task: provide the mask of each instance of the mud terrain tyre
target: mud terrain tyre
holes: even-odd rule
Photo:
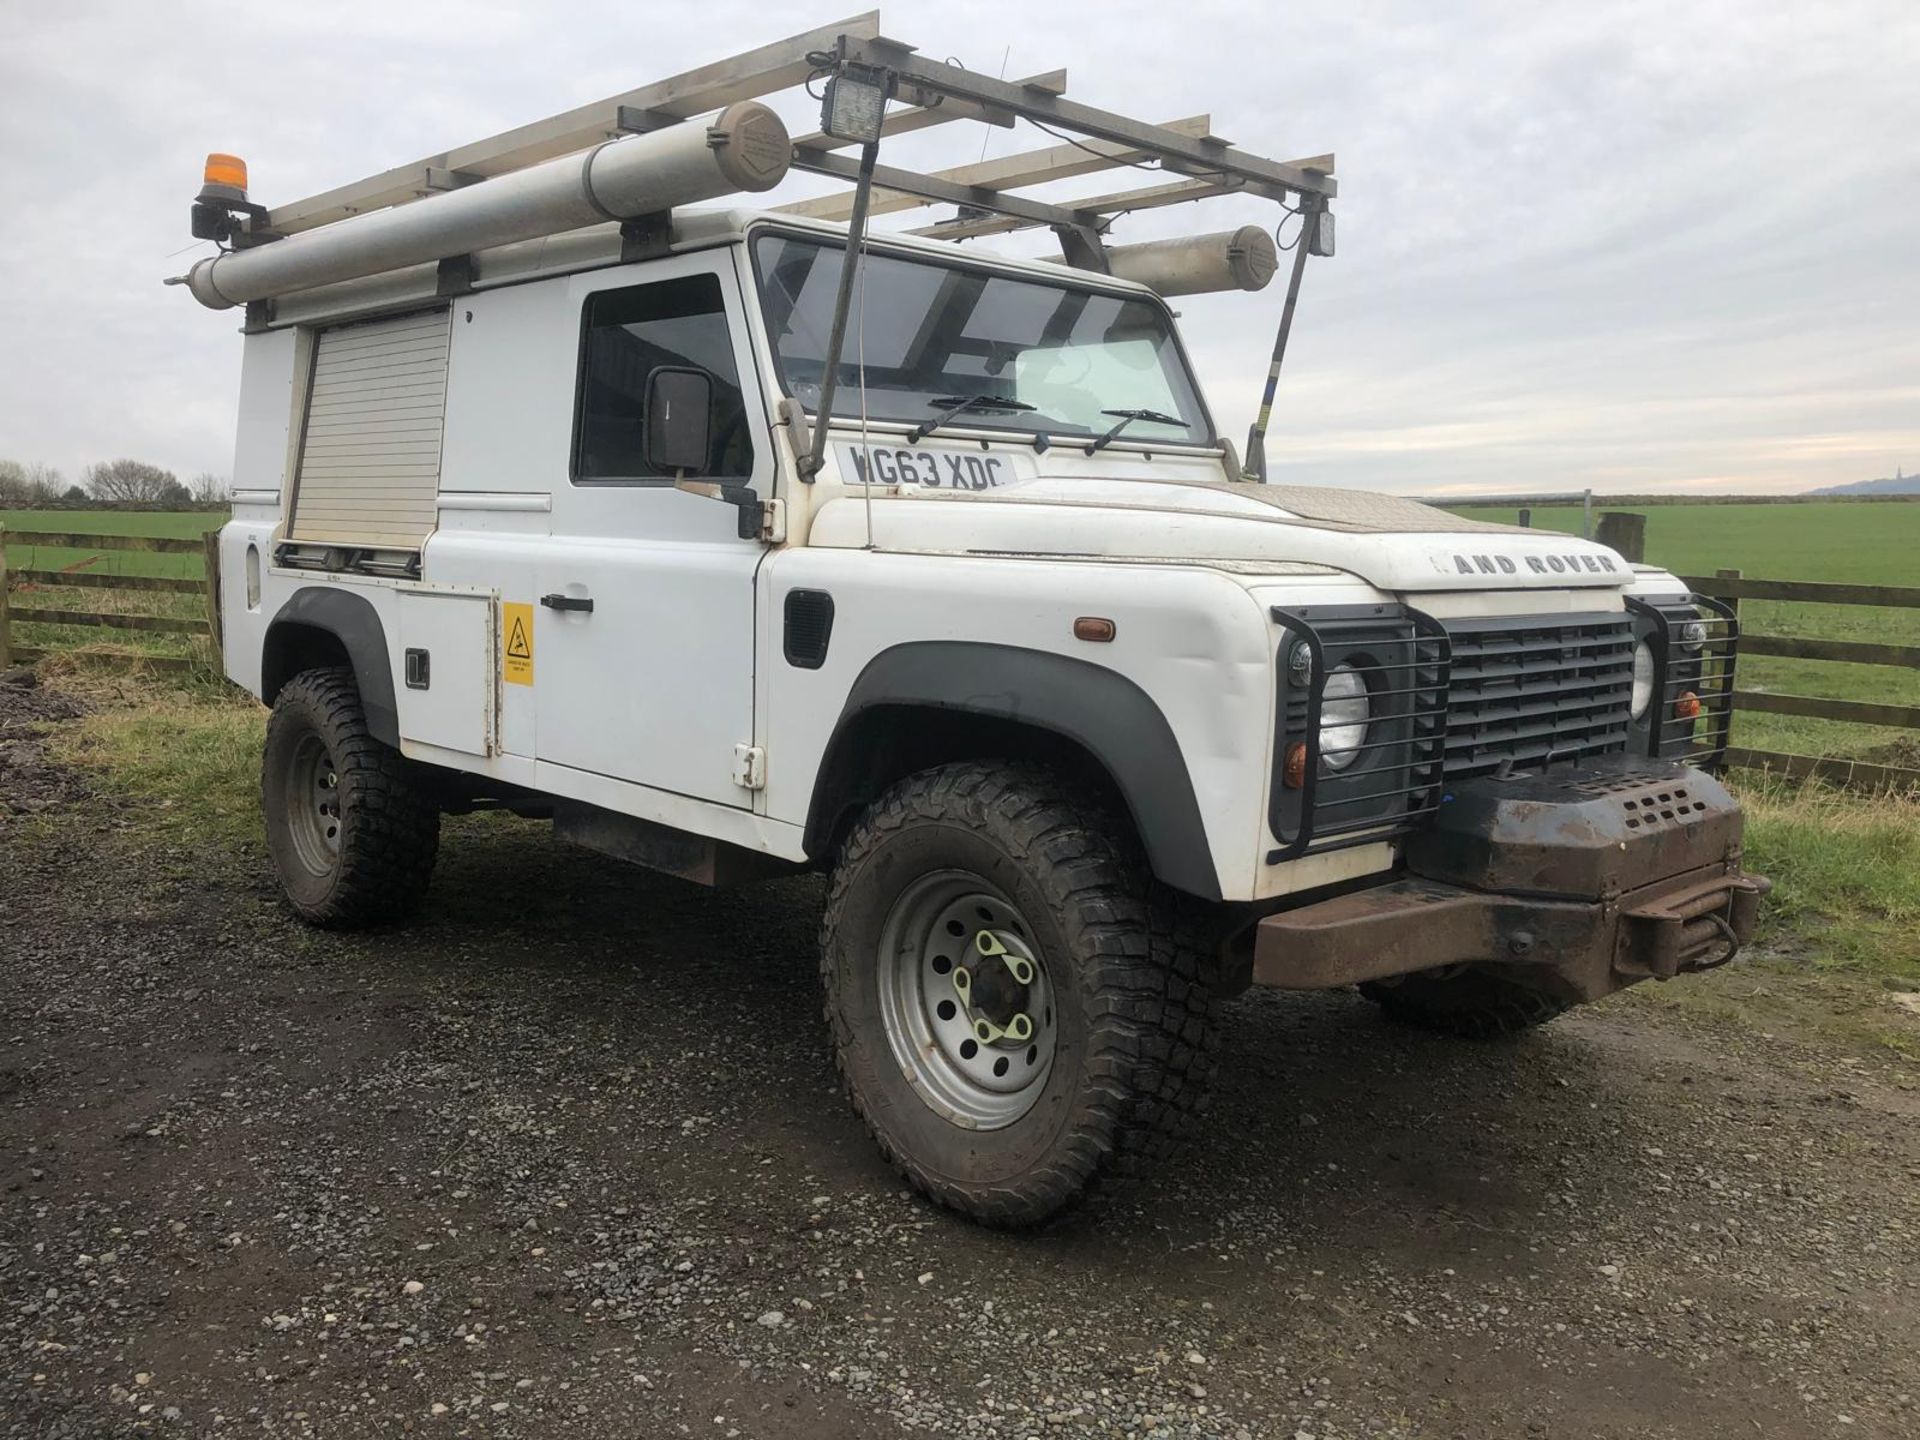
[[[1045,769],[961,762],[913,775],[882,795],[853,827],[832,874],[822,927],[821,966],[834,1055],[851,1100],[887,1159],[920,1192],[981,1222],[1010,1228],[1037,1224],[1072,1205],[1098,1182],[1134,1173],[1171,1150],[1201,1111],[1213,1061],[1216,1003],[1209,954],[1182,920],[1176,898],[1155,887],[1126,822]]]
[[[412,765],[397,751],[372,738],[351,670],[315,668],[293,677],[278,693],[269,720],[262,762],[262,801],[270,853],[288,903],[305,921],[328,928],[353,928],[397,920],[415,909],[426,891],[438,849],[439,807],[418,783]]]
[[[1410,975],[1394,983],[1367,983],[1360,986],[1361,993],[1381,1007],[1384,1014],[1395,1021],[1438,1034],[1476,1041],[1491,1041],[1509,1038],[1544,1024],[1571,1008],[1570,1002],[1496,974],[1471,970],[1454,976]]]

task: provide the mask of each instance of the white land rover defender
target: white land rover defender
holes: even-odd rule
[[[1060,73],[1007,83],[917,57],[865,15],[270,212],[248,202],[239,162],[214,156],[193,229],[223,246],[183,280],[205,306],[246,308],[233,518],[220,542],[227,673],[272,707],[261,784],[272,856],[292,908],[318,925],[372,925],[406,916],[430,882],[441,813],[491,805],[551,819],[560,837],[711,885],[809,867],[829,876],[819,956],[833,1049],[853,1102],[889,1158],[926,1194],[988,1222],[1030,1224],[1165,1150],[1201,1107],[1219,998],[1247,985],[1360,988],[1394,1016],[1464,1036],[1500,1035],[1636,981],[1725,963],[1750,932],[1764,881],[1742,873],[1740,811],[1707,770],[1725,744],[1733,617],[1670,577],[1579,539],[1464,521],[1401,498],[1264,483],[1265,405],[1241,459],[1205,406],[1163,296],[1267,284],[1278,254],[1263,229],[1120,247],[1105,232],[1118,213],[1231,192],[1273,198],[1299,216],[1274,375],[1307,254],[1331,254],[1332,157],[1279,164],[1224,143],[1200,120],[1152,126],[1065,100]],[[878,164],[882,136],[960,119],[1045,127],[1061,145],[929,175]],[[777,183],[791,168],[851,179],[852,191],[764,212],[684,207]],[[1064,203],[1020,191],[1116,164],[1157,164],[1167,181]],[[951,241],[1042,225],[1060,235],[1062,262],[987,258]],[[796,139],[756,95],[824,81],[824,131]],[[933,202],[960,208],[915,234],[870,234],[869,216]]]

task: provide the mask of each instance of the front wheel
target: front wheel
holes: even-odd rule
[[[268,725],[262,768],[262,799],[269,849],[287,901],[304,920],[326,927],[349,928],[395,920],[410,912],[424,895],[437,853],[440,809],[419,783],[408,760],[371,736],[351,670],[318,668],[297,674],[278,691]]]
[[[823,925],[821,963],[835,1056],[852,1101],[889,1161],[922,1193],[985,1222],[1010,1226],[1034,1224],[1065,1208],[1106,1176],[1127,1174],[1171,1148],[1201,1106],[1211,1067],[1215,1002],[1201,947],[1187,943],[1116,818],[1042,770],[967,762],[924,772],[896,785],[856,823],[833,873]]]

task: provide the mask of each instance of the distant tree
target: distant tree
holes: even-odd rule
[[[61,498],[69,502],[85,503],[89,498],[88,493],[80,485],[76,484],[68,487]]]
[[[88,468],[83,477],[86,489],[92,498],[103,503],[150,503],[169,499],[169,490],[178,491],[183,500],[188,494],[174,474],[157,466],[130,459],[120,460],[96,464]]]
[[[51,503],[59,499],[63,478],[56,468],[38,463],[25,465],[11,460],[0,460],[0,507],[19,508],[33,508]]]
[[[198,504],[211,505],[227,502],[229,496],[229,483],[226,477],[209,472],[201,472],[194,477],[190,487],[193,501]]]
[[[33,505],[44,505],[57,500],[60,496],[63,477],[58,469],[52,466],[37,463],[26,467],[26,478],[28,489],[28,504]]]

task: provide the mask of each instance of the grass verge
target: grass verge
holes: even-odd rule
[[[1752,777],[1737,786],[1748,816],[1748,865],[1775,880],[1761,939],[1770,949],[1822,969],[1851,970],[1920,983],[1920,798],[1909,796],[1860,796],[1823,786]]]
[[[52,756],[91,773],[95,786],[126,805],[133,829],[177,844],[263,850],[257,776],[267,711],[252,697],[212,677],[190,677],[173,686],[141,677],[108,679],[73,662],[45,661],[41,674],[92,706],[89,713],[49,737]]]

